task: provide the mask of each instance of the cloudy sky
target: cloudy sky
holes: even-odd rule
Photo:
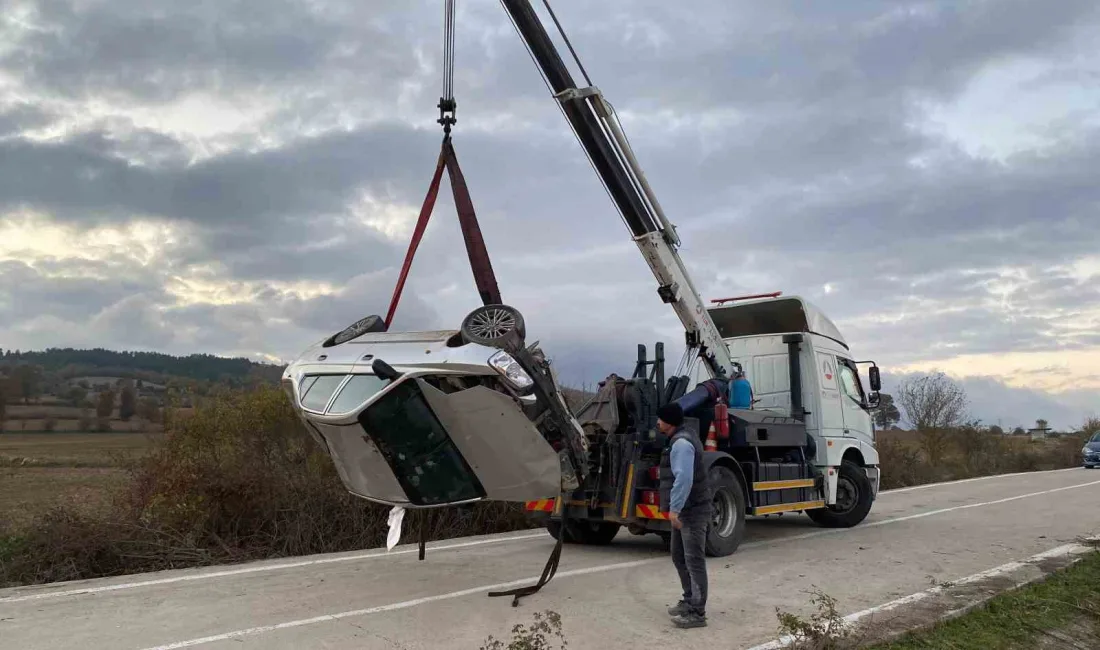
[[[1100,6],[1095,0],[820,3],[696,0],[689,9],[657,0],[557,1],[555,8],[594,81],[615,105],[652,183],[685,242],[681,252],[705,298],[774,290],[806,296],[835,318],[860,358],[875,358],[892,378],[940,367],[964,383],[976,417],[1010,426],[1043,417],[1065,428],[1100,410]],[[368,313],[383,313],[438,151],[443,2],[396,0],[245,0],[234,2],[0,0],[0,347],[27,349],[62,346],[214,353],[285,361],[319,338]],[[519,307],[569,382],[592,382],[613,371],[628,373],[636,342],[679,344],[681,330],[546,88],[503,9],[496,0],[458,0],[455,141],[505,300]],[[398,328],[450,328],[478,303],[446,184],[398,312]]]

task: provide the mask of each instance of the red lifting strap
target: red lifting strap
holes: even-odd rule
[[[421,241],[435,204],[444,167],[448,171],[460,224],[478,292],[484,304],[498,304],[502,302],[498,286],[478,223],[473,205],[451,141],[448,135],[444,140],[436,168],[419,216],[391,301],[385,322],[387,330],[391,324],[416,251]]]

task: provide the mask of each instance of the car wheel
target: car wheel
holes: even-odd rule
[[[387,328],[384,319],[377,315],[370,315],[354,323],[343,330],[331,336],[323,342],[322,347],[330,347],[341,344],[354,339],[366,333],[370,333],[385,332]]]
[[[837,499],[835,504],[805,511],[811,520],[825,528],[845,528],[852,527],[862,522],[871,509],[873,499],[871,483],[862,467],[853,462],[845,460],[841,464],[838,474]]]
[[[729,555],[735,552],[742,540],[746,525],[745,518],[746,500],[740,481],[730,468],[722,466],[715,466],[710,469],[708,477],[712,493],[712,518],[709,524],[705,544],[705,551],[708,556],[717,557]]]
[[[506,305],[493,304],[481,307],[469,313],[462,322],[461,331],[463,338],[468,342],[502,349],[513,346],[522,347],[526,335],[524,319],[518,310]]]

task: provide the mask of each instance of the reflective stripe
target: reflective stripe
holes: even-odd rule
[[[668,516],[667,513],[661,513],[658,505],[646,505],[640,504],[636,506],[635,513],[636,517],[640,518],[649,519],[667,520]]]
[[[765,481],[753,483],[752,488],[755,491],[785,489],[809,487],[814,487],[815,483],[814,479],[797,479],[793,480]]]
[[[757,515],[772,514],[792,511],[813,509],[825,507],[825,500],[810,501],[788,504],[784,504],[769,506],[757,507],[752,514]]]
[[[621,518],[626,519],[628,514],[628,510],[631,499],[633,488],[633,482],[635,466],[632,462],[628,469],[628,474],[624,490],[623,501],[621,511]]]

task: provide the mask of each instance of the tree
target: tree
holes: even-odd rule
[[[1003,429],[998,425],[992,425],[989,429],[990,433],[998,436],[1002,436],[1006,434]]]
[[[96,414],[101,419],[108,419],[113,411],[114,408],[115,394],[113,390],[108,389],[100,392],[97,399],[96,408]]]
[[[1015,436],[1022,436],[1027,434],[1027,431],[1020,426],[1018,426],[1013,429],[1012,434]]]
[[[888,429],[899,421],[901,416],[892,396],[893,395],[882,393],[880,396],[880,401],[879,405],[873,412],[874,421],[877,427],[881,429]]]
[[[121,388],[119,410],[120,419],[124,421],[129,421],[135,413],[136,409],[136,392],[132,381],[126,379]]]
[[[903,381],[899,389],[899,400],[905,412],[906,419],[918,429],[948,428],[958,426],[965,418],[968,401],[962,388],[941,372],[935,373]]]
[[[157,399],[148,397],[141,400],[138,407],[138,414],[151,423],[157,423],[160,419],[160,408]]]
[[[29,404],[30,399],[38,396],[42,377],[42,367],[27,364],[21,364],[14,369],[13,377],[19,390],[19,395],[23,400],[24,404]]]
[[[1042,431],[1047,430],[1048,421],[1044,419],[1037,419],[1036,422],[1036,428]]]
[[[77,385],[69,387],[68,398],[72,406],[78,407],[83,403],[87,396],[87,390]]]
[[[966,415],[967,400],[964,390],[942,372],[936,372],[931,374],[905,380],[899,387],[899,400],[909,422],[914,425],[920,435],[922,447],[931,463],[936,465],[941,460],[951,429],[961,425]]]

